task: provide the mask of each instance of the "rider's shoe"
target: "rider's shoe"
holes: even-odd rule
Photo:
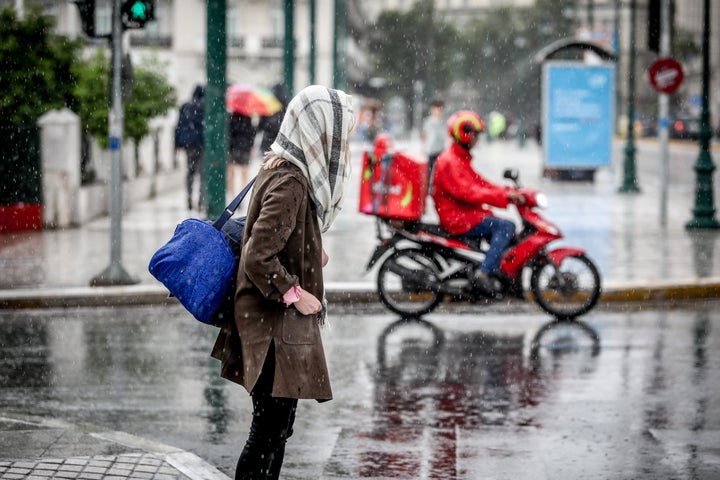
[[[493,280],[491,278],[488,274],[476,269],[471,280],[473,286],[484,293],[492,295],[496,293],[496,291]]]

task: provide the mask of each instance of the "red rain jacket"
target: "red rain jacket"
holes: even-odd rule
[[[438,157],[434,168],[433,185],[434,190],[432,195],[440,220],[440,224],[445,230],[454,235],[461,235],[467,232],[487,217],[494,215],[488,206],[504,208],[508,205],[507,189],[492,183],[477,173],[471,166],[472,156],[469,151],[454,143]]]

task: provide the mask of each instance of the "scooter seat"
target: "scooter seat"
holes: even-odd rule
[[[486,238],[484,237],[472,237],[461,235],[453,235],[444,230],[440,225],[436,224],[431,224],[427,223],[417,222],[410,227],[406,227],[410,232],[416,233],[420,231],[424,231],[434,235],[440,236],[446,238],[462,241],[475,240],[479,238]]]
[[[437,224],[431,224],[427,223],[417,222],[411,228],[407,229],[413,233],[421,231],[446,238],[454,238],[456,237],[450,234]]]
[[[444,230],[440,225],[419,222],[406,226],[406,229],[412,233],[416,234],[421,231],[444,238],[454,240],[468,245],[475,250],[480,251],[482,250],[483,241],[488,239],[485,237],[471,237],[459,235],[453,235]]]

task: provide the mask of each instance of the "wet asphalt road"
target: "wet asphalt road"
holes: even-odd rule
[[[295,436],[289,440],[283,479],[385,478],[402,479],[717,479],[720,475],[720,303],[697,303],[683,308],[593,312],[579,325],[555,324],[535,307],[474,309],[473,313],[447,312],[428,315],[423,321],[403,322],[381,310],[370,312],[336,311],[324,338],[336,398],[331,403],[300,402]],[[5,311],[0,314],[0,411],[53,417],[127,432],[192,451],[231,476],[250,423],[250,402],[244,390],[219,378],[217,363],[208,356],[216,331],[191,319],[179,306],[102,309]]]

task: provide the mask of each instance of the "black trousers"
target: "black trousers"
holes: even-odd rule
[[[188,201],[188,207],[191,208],[192,191],[193,183],[196,176],[199,178],[198,185],[198,206],[202,208],[205,204],[206,178],[203,160],[204,150],[202,146],[189,146],[185,149],[187,157],[187,165],[186,186]]]
[[[286,442],[292,434],[298,399],[271,397],[275,366],[274,343],[268,351],[267,357],[260,376],[251,394],[253,406],[253,416],[248,438],[238,461],[235,476],[235,480],[278,480],[283,462]]]
[[[427,193],[431,196],[433,188],[433,183],[434,167],[437,159],[442,152],[439,152],[428,155],[428,186]]]

